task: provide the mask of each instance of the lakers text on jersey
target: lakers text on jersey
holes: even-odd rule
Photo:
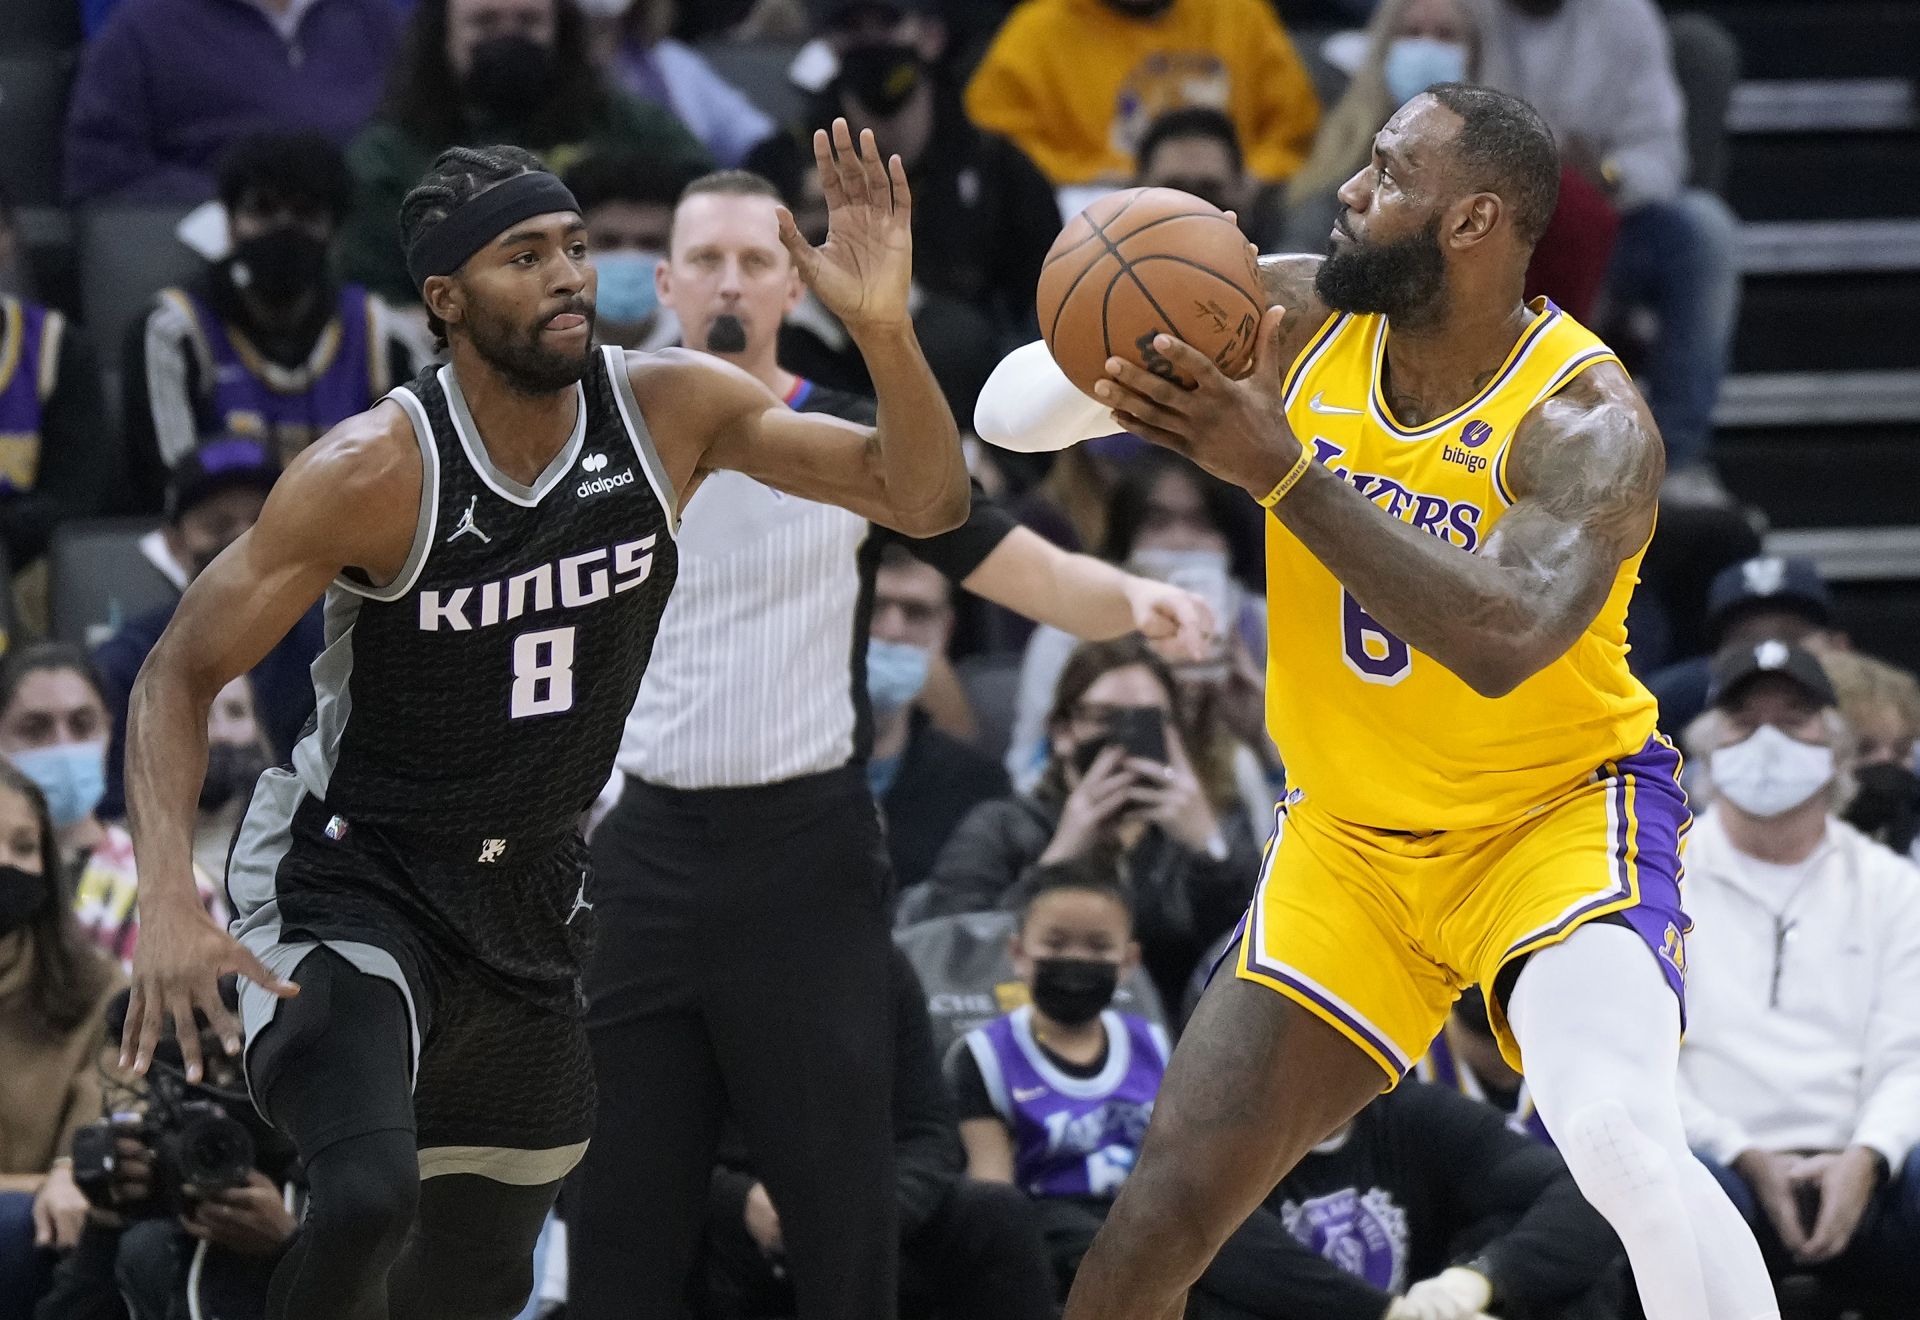
[[[1396,1081],[1435,1037],[1462,985],[1482,987],[1494,1033],[1510,1062],[1522,1066],[1501,1002],[1502,970],[1595,919],[1619,921],[1647,942],[1677,995],[1683,991],[1685,916],[1680,903],[1680,850],[1690,822],[1677,753],[1655,731],[1655,702],[1626,669],[1625,615],[1641,554],[1622,562],[1596,618],[1567,652],[1503,697],[1490,699],[1383,627],[1277,519],[1268,522],[1269,587],[1276,615],[1292,624],[1269,658],[1268,719],[1291,783],[1236,955],[1236,974],[1290,998],[1341,1032]],[[1378,316],[1333,315],[1293,366],[1286,387],[1289,420],[1315,457],[1388,514],[1469,554],[1481,552],[1514,499],[1505,474],[1516,429],[1527,413],[1584,371],[1616,360],[1603,343],[1543,299],[1530,324],[1490,382],[1468,403],[1418,428],[1394,418],[1379,386],[1389,326]]]
[[[1641,556],[1621,563],[1600,613],[1568,652],[1501,699],[1490,699],[1383,627],[1277,518],[1267,522],[1269,592],[1277,618],[1287,618],[1286,643],[1272,648],[1267,693],[1269,726],[1295,786],[1340,820],[1404,832],[1474,828],[1513,820],[1589,775],[1598,764],[1639,751],[1653,732],[1656,705],[1627,668],[1625,616]],[[1505,475],[1514,431],[1528,412],[1589,368],[1618,360],[1600,339],[1542,298],[1530,324],[1492,380],[1468,403],[1419,427],[1403,426],[1391,413],[1380,384],[1389,330],[1382,316],[1335,314],[1292,367],[1284,397],[1291,426],[1315,457],[1387,513],[1470,554],[1480,550],[1513,500]]]

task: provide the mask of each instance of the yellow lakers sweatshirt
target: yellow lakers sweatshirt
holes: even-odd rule
[[[1203,104],[1223,111],[1237,128],[1250,172],[1264,182],[1283,180],[1302,164],[1318,123],[1319,107],[1311,80],[1268,0],[1178,0],[1156,18],[1130,17],[1097,0],[1029,0],[1012,11],[966,90],[966,108],[978,126],[1014,140],[1056,185],[1127,181],[1132,174],[1135,145],[1155,117],[1169,110]]]

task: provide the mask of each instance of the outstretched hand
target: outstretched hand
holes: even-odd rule
[[[1156,336],[1153,345],[1177,375],[1196,382],[1189,388],[1116,356],[1106,362],[1107,378],[1094,386],[1095,397],[1113,410],[1113,420],[1126,431],[1188,457],[1217,476],[1258,496],[1264,495],[1298,458],[1300,442],[1293,434],[1284,409],[1285,360],[1281,349],[1286,311],[1274,306],[1264,314],[1257,334],[1253,369],[1237,381],[1227,376],[1203,353],[1171,335]]]
[[[221,1000],[218,983],[222,975],[235,972],[281,998],[298,994],[298,987],[273,973],[252,953],[196,907],[177,909],[158,907],[143,913],[119,1062],[121,1068],[145,1075],[164,1033],[166,1019],[171,1018],[188,1080],[197,1084],[205,1073],[195,1012],[203,1014],[229,1056],[239,1054],[243,1038],[240,1026]]]
[[[834,119],[831,132],[816,130],[812,143],[829,217],[827,240],[817,249],[806,242],[787,207],[778,210],[780,236],[802,277],[822,303],[852,331],[904,327],[909,321],[908,301],[911,278],[911,202],[904,165],[897,153],[883,162],[871,130],[862,130],[857,148],[845,118]]]

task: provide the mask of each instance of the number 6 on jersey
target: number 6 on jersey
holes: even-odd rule
[[[513,680],[509,715],[515,719],[565,712],[573,706],[573,667],[575,655],[575,627],[570,626],[524,633],[516,637],[513,643]]]
[[[1411,671],[1411,652],[1407,644],[1369,615],[1350,594],[1342,589],[1342,629],[1344,657],[1349,668],[1365,682],[1386,686],[1397,685]]]

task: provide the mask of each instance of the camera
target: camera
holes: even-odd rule
[[[205,1096],[163,1065],[157,1066],[148,1088],[149,1105],[144,1115],[106,1119],[77,1130],[72,1143],[74,1182],[93,1205],[131,1217],[178,1215],[192,1210],[188,1187],[200,1194],[245,1186],[255,1163],[255,1142],[247,1126],[231,1116],[223,1104]],[[132,1137],[149,1151],[152,1171],[148,1198],[136,1204],[114,1199],[114,1184],[120,1157],[116,1143],[120,1137]]]
[[[187,1187],[200,1195],[245,1186],[260,1154],[251,1105],[236,1065],[227,1059],[203,1021],[199,1023],[202,1052],[210,1072],[200,1084],[187,1081],[176,1037],[170,1032],[157,1049],[145,1079],[114,1074],[101,1067],[109,1117],[77,1130],[72,1141],[73,1178],[92,1205],[132,1218],[183,1214],[193,1208]],[[151,1167],[147,1197],[136,1204],[114,1196],[122,1158],[116,1143],[125,1137],[144,1147]],[[122,990],[108,1006],[106,1039],[115,1047],[126,1029],[127,992]],[[223,977],[222,996],[231,1009],[237,1001],[237,990]]]

